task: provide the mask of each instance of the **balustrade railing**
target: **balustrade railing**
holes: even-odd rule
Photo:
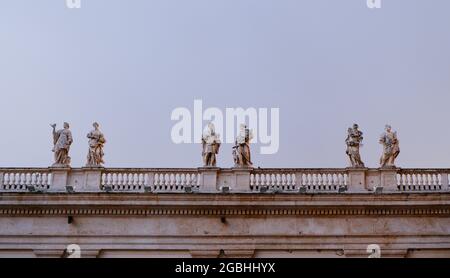
[[[262,169],[258,170],[253,170],[250,176],[250,190],[255,192],[259,192],[262,187],[266,187],[270,190],[278,191],[276,190],[285,191],[293,191],[297,190],[297,183],[295,173],[294,171],[286,171],[279,169],[280,170],[269,169],[265,170]]]
[[[0,169],[0,191],[16,192],[37,191],[45,191],[49,189],[51,185],[52,179],[52,174],[48,168],[41,169],[37,168],[29,168],[31,169],[23,168],[13,168],[9,169]]]
[[[196,168],[191,170],[162,170],[153,172],[154,178],[153,187],[153,191],[158,192],[185,192],[186,187],[190,187],[194,191],[198,191],[200,186],[200,173]]]
[[[397,172],[397,187],[399,191],[406,192],[434,191],[438,191],[447,190],[449,187],[449,177],[450,169],[402,169]]]
[[[199,173],[197,169],[106,169],[102,171],[101,184],[101,189],[104,190],[120,192],[137,192],[144,191],[147,187],[149,191],[158,192],[185,192],[187,186],[194,190],[198,190],[199,186]]]
[[[171,168],[166,169],[144,168],[133,169],[117,168],[104,168],[96,169],[86,168],[66,169],[44,168],[0,168],[0,192],[66,192],[70,193],[79,192],[109,192],[118,193],[122,192],[135,193],[183,193],[187,192],[210,193],[218,192],[243,193],[354,193],[409,193],[450,192],[450,185],[449,181],[450,169],[353,169],[349,168],[333,169],[302,169],[298,168],[286,169],[237,169]],[[222,186],[226,182],[228,189],[224,192]],[[382,190],[374,190],[374,186]]]
[[[252,171],[250,183],[250,190],[256,192],[261,191],[261,187],[265,187],[269,190],[275,191],[299,191],[302,187],[308,192],[330,192],[339,191],[340,188],[347,186],[348,182],[348,174],[346,169],[267,169],[258,169]]]
[[[144,171],[138,170],[127,170],[123,169],[119,170],[109,169],[102,172],[101,180],[101,184],[100,188],[105,191],[128,192],[126,191],[135,192],[144,191],[145,186],[149,185],[150,179],[150,173]]]

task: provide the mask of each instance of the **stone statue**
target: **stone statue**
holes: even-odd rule
[[[358,128],[360,127],[356,124],[354,124],[353,127],[348,129],[348,135],[346,141],[345,140],[347,147],[346,153],[348,156],[352,167],[365,167],[364,163],[362,161],[360,154],[360,147],[362,146],[363,136],[363,132],[361,132]]]
[[[103,158],[104,154],[103,149],[104,145],[106,142],[104,135],[99,129],[99,124],[96,122],[93,123],[94,130],[93,130],[87,134],[87,138],[89,139],[89,149],[87,157],[87,162],[86,167],[102,167],[104,162]]]
[[[398,156],[400,152],[399,143],[399,141],[397,137],[397,132],[393,132],[391,126],[386,124],[385,131],[381,136],[379,141],[383,146],[383,153],[380,159],[380,166],[383,167],[396,167],[395,164],[395,160]]]
[[[54,161],[53,167],[70,167],[71,159],[69,155],[70,147],[73,142],[72,132],[69,129],[69,124],[65,122],[64,125],[64,129],[56,131],[56,124],[52,124],[51,126],[53,129],[53,142],[54,146],[52,150],[54,153],[54,157],[55,163]]]
[[[205,132],[202,137],[202,149],[203,147],[202,155],[203,159],[204,167],[215,167],[217,161],[216,157],[219,152],[219,150],[221,143],[220,139],[220,135],[215,133],[215,127],[213,123],[209,123],[208,126],[207,130]]]
[[[240,128],[240,132],[235,141],[235,145],[233,148],[233,156],[235,164],[235,167],[252,167],[253,165],[251,161],[250,141],[254,138],[251,130],[249,130],[245,124],[241,124]]]
[[[234,162],[235,167],[237,167],[239,165],[238,148],[239,146],[236,140],[235,139],[235,144],[232,148],[232,154]]]

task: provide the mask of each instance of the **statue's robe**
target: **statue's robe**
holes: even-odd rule
[[[55,135],[56,141],[54,147],[54,151],[57,152],[63,149],[69,151],[71,145],[73,141],[73,138],[70,130],[66,129],[64,129],[56,132],[56,137]]]
[[[55,142],[53,151],[55,152],[55,162],[61,164],[66,164],[68,159],[68,155],[73,139],[71,131],[67,129],[63,129],[56,132],[55,131],[54,138],[54,142]]]
[[[90,132],[87,136],[89,139],[89,147],[90,147],[87,159],[89,165],[100,165],[104,163],[103,158],[104,154],[103,150],[103,146],[106,141],[104,137],[103,133],[98,130],[94,130]]]

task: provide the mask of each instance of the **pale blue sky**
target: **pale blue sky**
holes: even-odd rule
[[[74,168],[84,165],[87,148],[86,135],[94,120],[100,123],[108,141],[105,150],[106,167],[198,167],[201,163],[199,145],[175,145],[171,142],[170,131],[174,123],[169,119],[172,109],[183,106],[193,109],[194,99],[202,99],[205,107],[280,107],[280,151],[274,155],[254,155],[254,165],[264,167],[347,167],[344,142],[347,128],[356,121],[366,133],[362,156],[368,166],[376,167],[381,150],[377,140],[387,122],[398,132],[402,150],[398,162],[401,167],[450,167],[450,0],[383,0],[383,9],[369,10],[364,0],[83,0],[80,10],[66,9],[64,0],[0,0],[0,167],[25,166],[49,166],[52,162],[52,143],[50,123],[70,122],[75,141],[71,153]],[[232,164],[231,145],[223,145],[219,159],[219,166],[228,167]]]

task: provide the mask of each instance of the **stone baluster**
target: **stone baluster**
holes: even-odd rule
[[[303,172],[296,172],[295,175],[296,190],[300,190],[299,189],[304,187],[303,182]]]
[[[147,176],[147,180],[143,183],[145,183],[144,187],[146,187],[150,189],[153,189],[154,184],[155,180],[155,173],[153,172],[149,172]],[[145,173],[144,176],[146,176]]]

